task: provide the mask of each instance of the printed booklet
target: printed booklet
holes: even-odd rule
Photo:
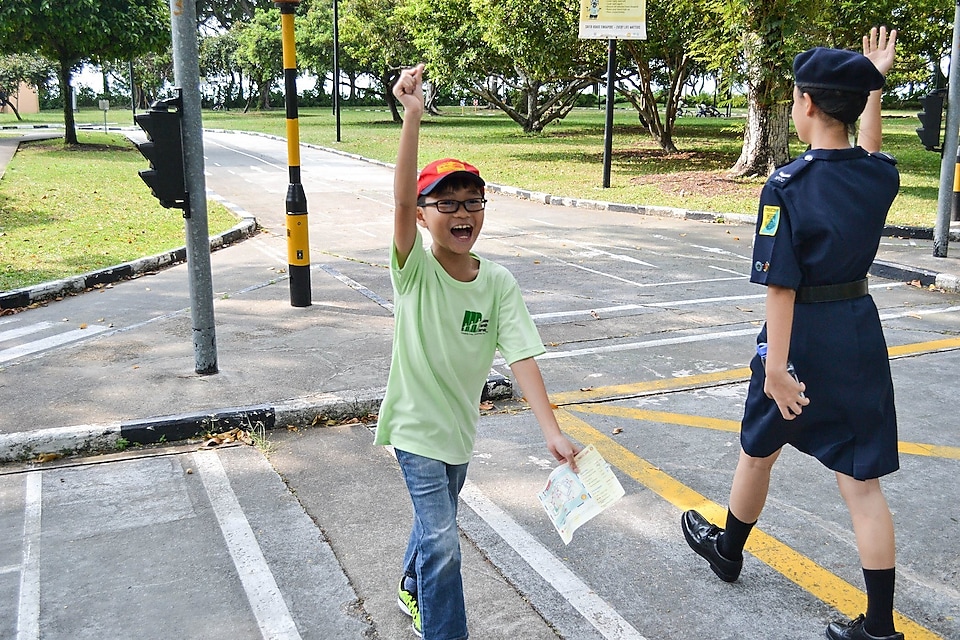
[[[580,451],[575,458],[580,473],[575,473],[571,470],[569,464],[565,463],[552,471],[543,490],[537,496],[565,544],[569,544],[575,530],[610,506],[625,494],[624,489],[612,471],[609,465],[592,444]]]

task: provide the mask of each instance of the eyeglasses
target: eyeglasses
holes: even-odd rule
[[[483,198],[473,198],[462,201],[449,199],[440,200],[433,202],[424,203],[420,206],[424,207],[435,206],[440,213],[445,213],[449,214],[456,213],[462,205],[467,212],[479,212],[484,210],[487,200]]]

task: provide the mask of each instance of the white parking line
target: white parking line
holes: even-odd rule
[[[550,551],[539,542],[509,515],[484,495],[471,481],[467,480],[459,496],[475,512],[541,576],[563,597],[607,640],[645,640],[643,636],[612,607]]]
[[[40,612],[40,543],[41,523],[42,471],[32,471],[26,476],[23,536],[23,562],[20,579],[17,621],[17,640],[37,640],[40,636],[39,624]]]
[[[261,549],[230,484],[217,452],[197,452],[193,457],[233,561],[253,612],[264,638],[272,640],[297,640],[301,637]]]

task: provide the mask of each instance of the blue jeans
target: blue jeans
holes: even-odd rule
[[[417,580],[417,594],[424,640],[462,640],[468,638],[461,572],[461,557],[457,524],[458,498],[466,477],[467,464],[453,465],[396,449],[396,455],[413,503],[414,515],[413,526],[404,559],[404,574]]]

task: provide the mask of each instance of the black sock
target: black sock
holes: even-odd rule
[[[742,552],[750,533],[756,522],[750,523],[745,523],[736,518],[728,508],[725,527],[723,534],[719,537],[718,544],[718,549],[722,556],[730,560],[737,560],[742,559]]]
[[[888,636],[895,633],[895,629],[893,617],[893,606],[895,579],[895,568],[879,570],[873,570],[863,569],[867,596],[867,610],[865,616],[864,628],[871,636]]]

